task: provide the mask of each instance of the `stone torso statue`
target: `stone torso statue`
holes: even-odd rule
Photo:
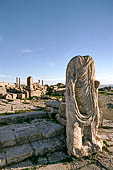
[[[66,113],[67,123],[66,127],[67,135],[67,144],[68,152],[73,155],[77,157],[87,156],[87,155],[102,149],[102,143],[97,136],[98,127],[100,119],[100,114],[98,104],[98,90],[99,82],[95,80],[95,71],[94,62],[91,56],[77,56],[73,58],[72,59],[67,66],[66,75]]]

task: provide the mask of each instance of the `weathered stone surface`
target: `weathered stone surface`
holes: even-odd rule
[[[2,170],[21,170],[23,169],[26,170],[24,169],[28,170],[29,169],[30,170],[33,166],[32,162],[29,160],[25,160],[27,161],[23,161],[9,166],[5,167],[6,168]]]
[[[49,163],[58,163],[58,162],[66,160],[68,157],[69,159],[69,156],[63,152],[55,152],[52,154],[48,154],[47,157],[48,155],[48,159]]]
[[[104,126],[113,128],[113,121],[112,120],[108,120],[104,119],[103,122],[103,128]]]
[[[39,90],[31,91],[30,94],[31,97],[35,96],[40,97],[42,93],[42,90],[40,88]]]
[[[109,128],[107,129],[100,128],[99,131],[99,135],[103,140],[107,140],[113,142],[113,129],[111,128],[110,130]]]
[[[113,146],[107,148],[109,152],[112,152],[113,154]]]
[[[59,106],[60,102],[56,101],[48,101],[47,103],[46,101],[46,106],[57,108],[59,108]]]
[[[66,103],[62,102],[60,104],[59,113],[60,117],[66,119]]]
[[[113,168],[113,154],[112,156],[110,152],[110,154],[107,152],[103,151],[102,153],[98,153],[96,157],[97,160],[101,167],[102,170],[102,168],[106,170],[107,169],[108,170],[112,170]]]
[[[0,87],[0,98],[2,98],[6,93],[6,88],[1,86]]]
[[[12,146],[16,144],[16,139],[13,131],[11,131],[13,130],[8,127],[7,128],[5,127],[1,127],[0,130],[0,148],[3,148],[8,146]]]
[[[61,118],[59,114],[56,115],[56,120],[61,124],[64,126],[66,126],[66,119],[62,118]]]
[[[48,163],[47,158],[43,157],[40,157],[38,160],[38,164],[40,165],[44,165]]]
[[[37,110],[37,107],[28,103],[24,103],[23,101],[23,103],[19,100],[21,99],[15,99],[13,102],[13,99],[10,103],[9,100],[8,98],[8,100],[4,99],[0,99],[0,114],[3,113],[12,113],[10,112],[15,113],[17,111],[18,111],[22,110],[20,111],[24,110],[22,111],[27,110]],[[12,100],[12,95],[11,98]]]
[[[49,166],[44,166],[37,168],[40,170],[69,170],[69,168],[67,167],[68,166],[61,163],[56,163],[58,164],[47,165]]]
[[[61,125],[51,121],[44,119],[46,120],[40,119],[36,119],[32,121],[30,122],[32,123],[13,124],[8,126],[0,127],[0,148],[10,147],[11,146],[24,144],[29,142],[29,141],[31,142],[39,140],[56,136],[61,134],[64,133],[64,127]]]
[[[6,166],[6,165],[5,152],[0,151],[0,167]]]
[[[87,156],[93,152],[98,152],[96,151],[102,150],[102,142],[97,135],[99,123],[100,123],[100,114],[98,104],[98,87],[99,83],[95,79],[95,71],[94,62],[91,56],[77,56],[73,58],[72,59],[67,66],[66,77],[66,107],[67,127],[66,125],[67,133],[67,144],[68,152],[73,155],[77,157]]]
[[[62,149],[64,146],[62,143],[63,142],[59,139],[61,138],[55,138],[51,139],[45,139],[45,140],[32,143],[33,148],[35,152],[35,155],[38,156],[43,156],[44,154],[54,152],[54,151]]]
[[[17,98],[17,94],[11,93],[12,98],[13,100]]]
[[[86,166],[81,168],[81,170],[99,170],[101,169],[94,164],[91,164]]]
[[[25,99],[25,94],[21,93],[17,95],[18,99]]]
[[[5,94],[4,97],[6,99],[12,99],[12,95],[10,94]]]
[[[18,123],[20,121],[24,121],[29,119],[33,119],[46,118],[47,116],[47,112],[41,111],[37,111],[35,112],[30,112],[14,114],[10,115],[0,116],[0,124],[4,124],[3,123],[7,124],[14,123]]]
[[[113,146],[113,141],[110,141],[106,140],[106,144],[109,146]]]
[[[27,84],[28,90],[32,90],[33,88],[33,80],[32,76],[28,76],[30,77],[27,77]]]
[[[9,165],[13,163],[17,163],[33,155],[33,151],[31,147],[31,145],[27,144],[26,145],[16,146],[5,150],[6,154],[7,165],[8,164]]]

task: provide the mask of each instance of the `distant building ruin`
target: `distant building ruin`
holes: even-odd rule
[[[27,77],[27,84],[28,90],[33,90],[33,80],[32,76],[28,76],[30,77]]]

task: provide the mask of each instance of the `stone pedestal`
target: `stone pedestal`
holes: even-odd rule
[[[91,56],[77,56],[73,58],[72,59],[67,66],[66,77],[66,113],[67,123],[66,127],[67,137],[67,146],[69,154],[70,154],[76,157],[80,157],[87,156],[92,153],[99,152],[97,151],[102,151],[102,142],[97,134],[100,118],[100,114],[98,104],[98,90],[99,82],[95,80],[95,71],[94,62]]]

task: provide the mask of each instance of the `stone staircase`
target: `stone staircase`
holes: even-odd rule
[[[5,167],[14,164],[16,164],[29,159],[35,161],[36,165],[41,159],[43,164],[44,162],[48,163],[52,163],[56,160],[55,159],[53,160],[54,156],[56,158],[57,156],[56,162],[65,160],[69,156],[66,154],[65,147],[65,131],[64,126],[63,126],[59,124],[54,120],[50,119],[48,119],[47,112],[42,111],[38,111],[36,112],[32,112],[17,114],[2,116],[0,116],[0,167]]]

